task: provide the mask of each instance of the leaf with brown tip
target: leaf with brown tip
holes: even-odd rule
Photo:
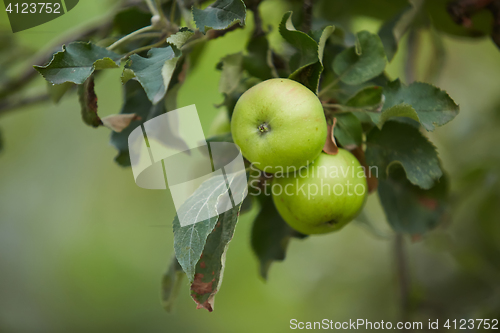
[[[338,147],[335,140],[334,133],[334,128],[336,124],[336,118],[333,119],[333,124],[331,125],[327,125],[328,129],[327,132],[327,136],[325,144],[322,151],[330,155],[336,155],[338,152]]]

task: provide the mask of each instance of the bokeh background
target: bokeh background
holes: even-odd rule
[[[173,313],[168,315],[162,308],[160,297],[161,278],[173,253],[173,237],[171,225],[175,212],[169,191],[148,191],[135,186],[131,170],[119,167],[113,161],[116,151],[108,144],[110,132],[105,128],[93,129],[82,124],[76,94],[67,94],[58,106],[48,103],[11,112],[0,117],[4,148],[0,156],[0,332],[287,332],[292,318],[302,321],[365,319],[373,321],[397,321],[402,318],[400,288],[395,261],[395,238],[388,226],[376,196],[370,197],[365,213],[371,224],[352,223],[339,233],[291,241],[286,261],[272,265],[268,281],[258,278],[258,261],[250,249],[250,229],[255,210],[241,217],[228,251],[223,284],[215,300],[215,311],[196,310],[186,280]],[[446,90],[462,108],[455,121],[429,134],[451,179],[453,207],[451,221],[418,240],[404,239],[410,285],[411,320],[490,318],[500,318],[500,94],[500,50],[488,39],[465,39],[444,36],[446,58],[439,76],[432,82]],[[248,18],[248,25],[208,44],[200,64],[189,75],[180,92],[179,106],[196,104],[206,134],[219,110],[213,105],[223,101],[217,89],[220,73],[214,68],[221,57],[242,50],[251,31],[252,20]],[[16,40],[30,50],[40,50],[56,37],[91,20],[98,20],[113,5],[109,1],[85,0],[76,9],[49,23],[16,34]],[[119,113],[122,95],[119,79],[121,71],[106,70],[96,81],[101,116]],[[260,6],[265,25],[272,25],[271,44],[282,44],[276,27],[288,5],[282,0],[267,0]],[[426,67],[434,55],[429,51],[430,35],[424,33],[417,54],[417,80],[427,79]],[[404,40],[395,60],[388,67],[388,76],[405,80],[404,63],[408,54]],[[374,18],[359,17],[351,22],[351,31],[368,30],[376,33],[382,22]],[[0,13],[0,28],[9,33],[7,16],[3,9]],[[30,64],[24,60],[1,65],[21,69]],[[45,83],[40,76],[30,90],[41,90]]]

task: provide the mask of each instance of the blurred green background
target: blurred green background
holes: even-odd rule
[[[373,321],[397,321],[402,317],[394,251],[394,239],[375,196],[370,197],[366,211],[377,234],[359,223],[353,223],[338,233],[291,241],[285,262],[272,265],[268,282],[259,279],[257,261],[250,248],[250,234],[253,212],[242,216],[228,251],[223,284],[215,300],[215,312],[197,311],[186,280],[173,314],[166,314],[160,300],[161,278],[173,253],[172,219],[176,213],[168,191],[143,190],[135,185],[131,170],[119,167],[113,161],[116,151],[108,144],[110,132],[105,128],[93,129],[82,124],[77,97],[72,92],[57,105],[48,103],[12,112],[0,118],[4,149],[0,156],[0,332],[287,332],[292,318],[302,321],[318,321],[326,318],[338,321],[361,318]],[[411,319],[425,322],[429,319],[500,318],[500,129],[500,52],[489,39],[464,39],[445,37],[446,61],[436,84],[447,91],[461,107],[461,112],[455,120],[430,135],[452,180],[453,209],[451,222],[417,241],[405,240],[411,283]],[[218,110],[213,106],[223,100],[217,89],[220,73],[214,68],[221,57],[242,50],[251,31],[252,20],[248,18],[248,25],[208,44],[199,66],[190,74],[180,92],[179,107],[196,104],[206,134]],[[108,1],[88,0],[79,2],[78,7],[53,22],[16,34],[17,41],[34,50],[43,48],[56,37],[92,19],[98,20],[111,5]],[[105,71],[96,81],[101,116],[120,112],[122,97],[119,81],[121,73],[118,69]],[[276,27],[287,6],[280,0],[267,0],[260,6],[264,22],[273,26],[271,44],[282,43]],[[425,33],[419,46],[417,79],[425,79],[426,64],[433,58],[428,49],[429,38]],[[395,60],[387,67],[390,78],[404,78],[404,64],[407,54],[403,43]],[[353,32],[365,29],[376,33],[382,22],[375,19],[359,17],[351,23]],[[0,11],[0,28],[9,31],[7,14]],[[40,76],[31,89],[42,89],[45,83]],[[12,68],[28,65],[12,62]]]

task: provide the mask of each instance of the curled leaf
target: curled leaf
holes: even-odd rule
[[[88,125],[93,127],[97,127],[103,124],[97,112],[98,105],[97,104],[97,96],[94,89],[95,86],[94,81],[94,77],[90,76],[83,84],[79,86],[78,94],[81,107],[81,113],[83,121]]]
[[[129,126],[131,122],[137,120],[141,120],[141,117],[137,115],[135,113],[133,114],[117,114],[108,116],[101,119],[103,125],[109,128],[115,132],[119,133]]]
[[[335,140],[334,133],[334,128],[337,121],[335,117],[333,120],[333,124],[331,125],[327,125],[328,130],[327,131],[327,136],[325,144],[322,151],[330,155],[336,155],[338,152],[338,147]]]
[[[194,35],[194,32],[187,28],[181,28],[178,32],[174,34],[167,38],[166,42],[172,45],[173,45],[179,49]]]
[[[377,190],[378,184],[378,180],[376,176],[376,174],[372,173],[366,161],[365,153],[361,147],[359,146],[358,146],[351,150],[350,151],[358,160],[363,167],[365,172],[368,188],[368,193],[370,194]]]
[[[204,33],[211,28],[213,29],[220,30],[227,28],[237,21],[241,25],[245,25],[246,9],[244,2],[241,0],[217,0],[211,5],[203,10],[193,7],[192,11],[194,20],[198,29],[203,33]]]
[[[176,67],[180,54],[170,46],[163,48],[154,48],[149,50],[147,59],[136,54],[132,55],[129,62],[124,70],[122,77],[122,81],[132,78],[132,73],[126,71],[127,69],[131,70],[146,92],[147,95],[151,102],[156,105],[164,98]]]

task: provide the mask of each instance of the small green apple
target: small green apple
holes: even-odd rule
[[[289,172],[286,170],[297,170],[316,159],[321,152],[326,140],[327,132],[327,126],[322,104],[314,93],[298,82],[287,79],[270,79],[256,85],[245,92],[239,99],[234,109],[231,122],[231,129],[234,142],[240,147],[243,155],[259,169],[269,173],[282,172]]]
[[[337,155],[330,155],[323,153],[309,166],[300,170],[294,174],[289,174],[283,177],[274,177],[272,185],[272,193],[274,202],[278,211],[283,218],[291,227],[304,234],[318,234],[332,232],[340,229],[357,216],[364,204],[368,190],[364,169],[356,158],[348,150],[340,149]]]

